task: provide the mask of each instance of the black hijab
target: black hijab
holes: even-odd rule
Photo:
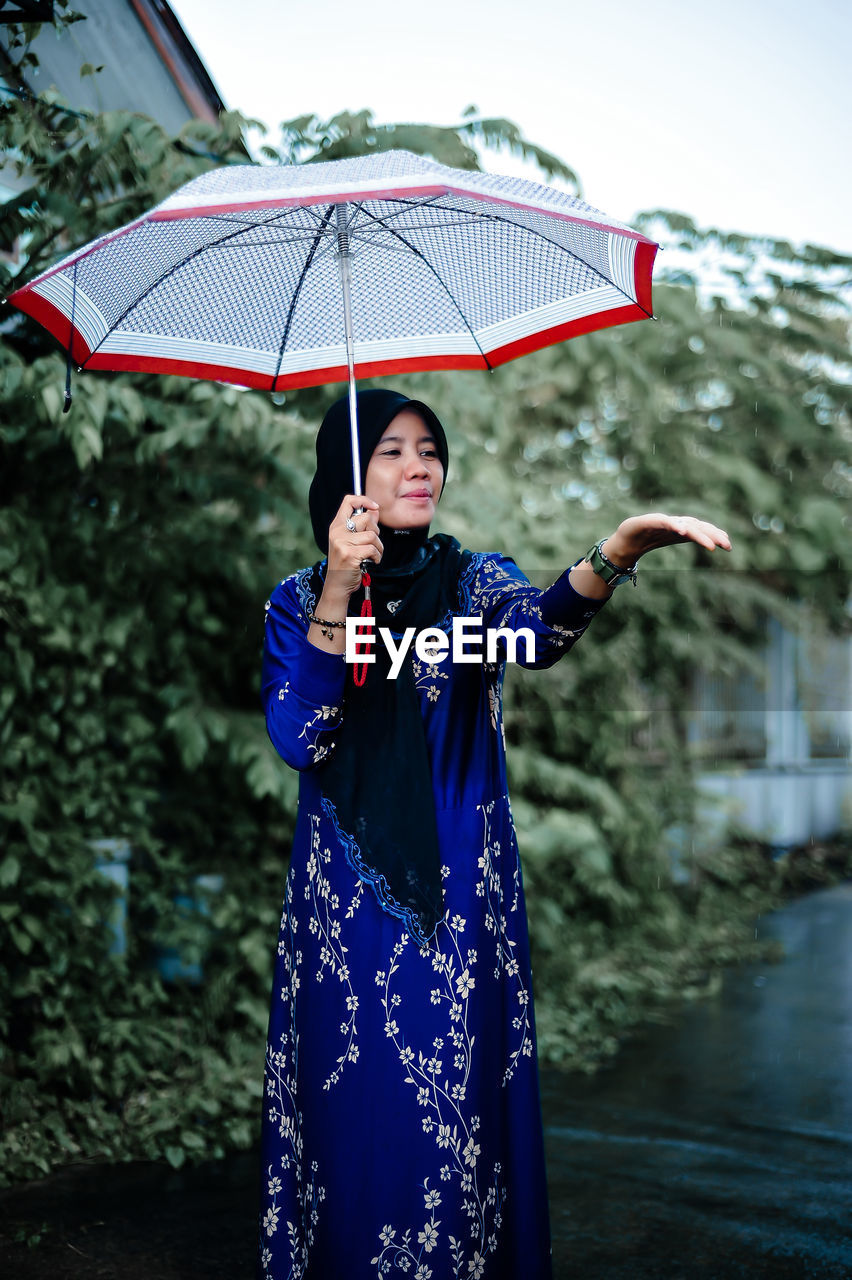
[[[327,412],[319,431],[316,443],[317,467],[309,492],[309,507],[315,541],[325,555],[328,550],[328,531],[345,495],[352,491],[353,483],[348,395],[336,401]],[[444,430],[438,418],[428,406],[394,391],[377,389],[357,392],[358,436],[364,477],[375,448],[392,420],[404,409],[416,411],[432,432],[446,482],[448,466],[448,449]],[[394,551],[393,559],[397,560],[403,549],[388,547],[383,530],[381,535],[387,551]],[[428,530],[424,530],[422,537],[409,539],[408,546],[413,547],[415,542],[425,542]],[[413,535],[416,531],[403,531],[403,539],[409,533]],[[395,540],[391,534],[389,541],[392,545]]]
[[[385,551],[380,566],[370,565],[372,605],[376,620],[375,663],[368,666],[365,685],[355,686],[352,666],[347,666],[343,718],[334,753],[320,767],[322,793],[340,830],[349,863],[373,888],[383,910],[402,920],[419,946],[427,945],[444,913],[439,854],[430,765],[412,663],[413,644],[396,681],[387,678],[391,660],[377,630],[388,626],[397,636],[412,625],[417,630],[440,623],[458,609],[458,579],[469,553],[462,553],[456,541],[444,535],[429,537],[427,529],[391,530],[379,525]],[[317,470],[310,489],[309,504],[315,539],[324,552],[328,547],[328,529],[352,483],[348,397],[342,397],[328,411],[317,438]],[[375,448],[393,418],[404,409],[417,411],[431,430],[446,479],[448,456],[446,437],[439,419],[426,405],[389,390],[367,390],[357,394],[358,431],[364,475]],[[315,598],[321,594],[326,566],[322,561],[311,572]],[[350,597],[350,614],[359,613],[362,591]]]

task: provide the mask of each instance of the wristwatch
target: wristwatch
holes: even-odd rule
[[[607,539],[603,538],[588,551],[585,558],[594,572],[608,585],[614,588],[628,581],[632,582],[635,587],[637,583],[637,565],[627,568],[616,565],[602,552],[602,545]]]

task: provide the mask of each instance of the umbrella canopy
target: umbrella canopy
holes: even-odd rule
[[[299,166],[231,166],[211,171],[188,183],[144,216],[76,251],[12,295],[9,301],[38,320],[60,341],[79,368],[162,372],[230,382],[271,391],[349,379],[354,492],[362,491],[356,427],[355,379],[419,369],[492,368],[510,359],[581,333],[651,316],[651,272],[658,245],[573,196],[528,180],[457,170],[405,151]],[[65,408],[70,404],[70,362]]]
[[[526,180],[452,169],[424,157],[398,152],[303,166],[235,166],[213,170],[191,181],[140,219],[83,247],[12,295],[9,301],[38,320],[63,344],[80,368],[164,372],[227,381],[270,391],[347,379],[339,265],[341,250],[352,257],[351,321],[356,377],[438,368],[491,368],[524,353],[584,332],[650,316],[654,243],[571,195]]]

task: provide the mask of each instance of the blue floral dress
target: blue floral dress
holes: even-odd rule
[[[507,791],[501,704],[504,661],[422,664],[411,652],[432,774],[446,912],[429,947],[420,948],[359,875],[352,841],[340,828],[315,767],[333,751],[344,713],[345,662],[307,642],[307,613],[315,610],[309,569],[282,581],[268,602],[262,692],[270,737],[283,758],[301,773],[299,810],[281,921],[267,1051],[263,1129],[264,1202],[261,1212],[259,1275],[277,1280],[358,1280],[405,1275],[411,1280],[546,1280],[552,1270],[527,929],[518,852]],[[498,554],[474,553],[460,578],[460,616],[482,619],[483,627],[532,628],[537,641],[534,666],[547,667],[568,651],[601,605],[573,592],[565,574],[546,594],[532,587],[513,562]]]

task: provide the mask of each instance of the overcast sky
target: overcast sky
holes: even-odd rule
[[[379,122],[455,123],[468,105],[515,121],[530,139],[558,154],[577,170],[588,201],[625,222],[640,209],[661,207],[686,211],[701,224],[820,243],[852,252],[852,74],[852,3],[841,0],[719,0],[703,7],[672,0],[449,0],[289,3],[281,0],[170,0],[228,105],[272,124],[313,111],[325,117],[344,109],[371,108]],[[495,171],[509,163],[488,160]]]

